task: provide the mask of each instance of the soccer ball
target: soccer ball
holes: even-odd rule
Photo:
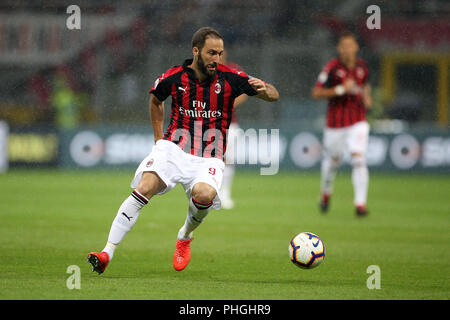
[[[322,240],[316,235],[312,233],[308,232],[302,232],[294,237],[290,242],[289,247],[289,256],[291,261],[297,266],[301,268],[307,269],[311,269],[319,266],[324,259],[325,253],[325,248]]]

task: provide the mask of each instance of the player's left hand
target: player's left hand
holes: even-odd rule
[[[276,101],[279,99],[279,94],[277,90],[273,85],[269,84],[268,84],[264,81],[257,78],[251,78],[247,81],[257,93],[256,97],[263,100],[271,102]]]
[[[266,83],[264,81],[257,78],[250,78],[248,81],[249,84],[259,93],[263,93],[268,90],[267,89]]]
[[[371,108],[373,103],[372,99],[370,95],[364,95],[363,98],[363,102],[364,106],[366,109],[370,109]]]
[[[371,95],[371,89],[370,85],[367,84],[363,86],[362,91],[363,99],[363,103],[366,109],[370,109],[372,107],[373,101]]]

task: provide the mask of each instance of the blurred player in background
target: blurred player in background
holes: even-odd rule
[[[208,27],[199,29],[193,36],[192,41],[193,59],[185,60],[183,64],[169,69],[156,80],[150,92],[150,114],[156,143],[151,152],[140,164],[131,185],[134,189],[130,196],[122,203],[112,224],[106,246],[102,252],[91,252],[88,256],[88,261],[96,272],[102,274],[113,257],[114,251],[135,224],[143,207],[148,204],[152,196],[166,194],[178,184],[183,184],[188,200],[187,217],[177,236],[176,246],[173,256],[173,265],[176,271],[182,271],[190,261],[190,245],[194,231],[203,221],[211,209],[220,209],[221,205],[219,191],[221,184],[225,165],[223,159],[227,145],[226,134],[231,122],[234,100],[242,94],[255,96],[266,101],[277,101],[279,96],[275,87],[257,78],[249,78],[246,74],[219,64],[224,48],[223,38],[216,30]],[[173,97],[169,125],[163,135],[164,111],[164,102],[169,96]]]
[[[235,172],[235,159],[227,158],[227,155],[225,155],[226,158],[222,184],[221,188],[219,192],[223,210],[224,209],[232,209],[234,206],[234,202],[232,198],[232,185]],[[237,116],[234,110],[231,122],[228,132],[228,147],[227,145],[228,150],[234,150],[236,141],[240,132],[240,128],[237,120]],[[221,59],[222,64],[227,66],[238,71],[243,71],[241,67],[238,64],[228,61],[227,56],[227,50],[224,50]],[[242,94],[235,99],[234,104],[234,108],[235,108],[245,102],[248,98],[247,94]]]
[[[320,208],[323,213],[328,211],[336,172],[346,150],[350,151],[352,171],[352,180],[354,191],[354,202],[356,214],[363,217],[369,213],[366,207],[369,179],[369,175],[366,163],[366,155],[369,133],[369,125],[365,118],[366,110],[371,107],[372,103],[370,92],[370,85],[368,81],[369,72],[365,61],[357,57],[359,46],[355,35],[350,32],[344,32],[339,36],[337,50],[339,57],[333,59],[326,64],[319,76],[312,93],[314,99],[328,99],[327,122],[323,138],[323,158],[321,166],[321,191]]]

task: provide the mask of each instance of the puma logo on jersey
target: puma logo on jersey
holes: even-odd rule
[[[179,86],[178,89],[179,90],[184,92],[182,93],[186,93],[187,87],[187,86],[184,88]]]

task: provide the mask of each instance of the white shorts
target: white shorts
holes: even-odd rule
[[[343,158],[345,152],[349,150],[350,154],[357,153],[365,155],[367,150],[370,126],[367,121],[360,121],[348,127],[340,128],[325,128],[324,132],[323,141],[324,150],[329,156]]]
[[[190,200],[193,186],[200,182],[206,183],[215,188],[217,194],[213,201],[212,209],[220,210],[221,204],[219,196],[219,191],[221,186],[225,164],[222,160],[215,158],[205,158],[192,155],[185,152],[174,143],[166,140],[161,139],[156,142],[151,152],[141,163],[137,169],[133,180],[131,183],[131,188],[136,188],[140,181],[144,172],[155,172],[167,186],[163,191],[157,194],[164,194],[170,191],[178,184],[182,184],[188,198]]]

